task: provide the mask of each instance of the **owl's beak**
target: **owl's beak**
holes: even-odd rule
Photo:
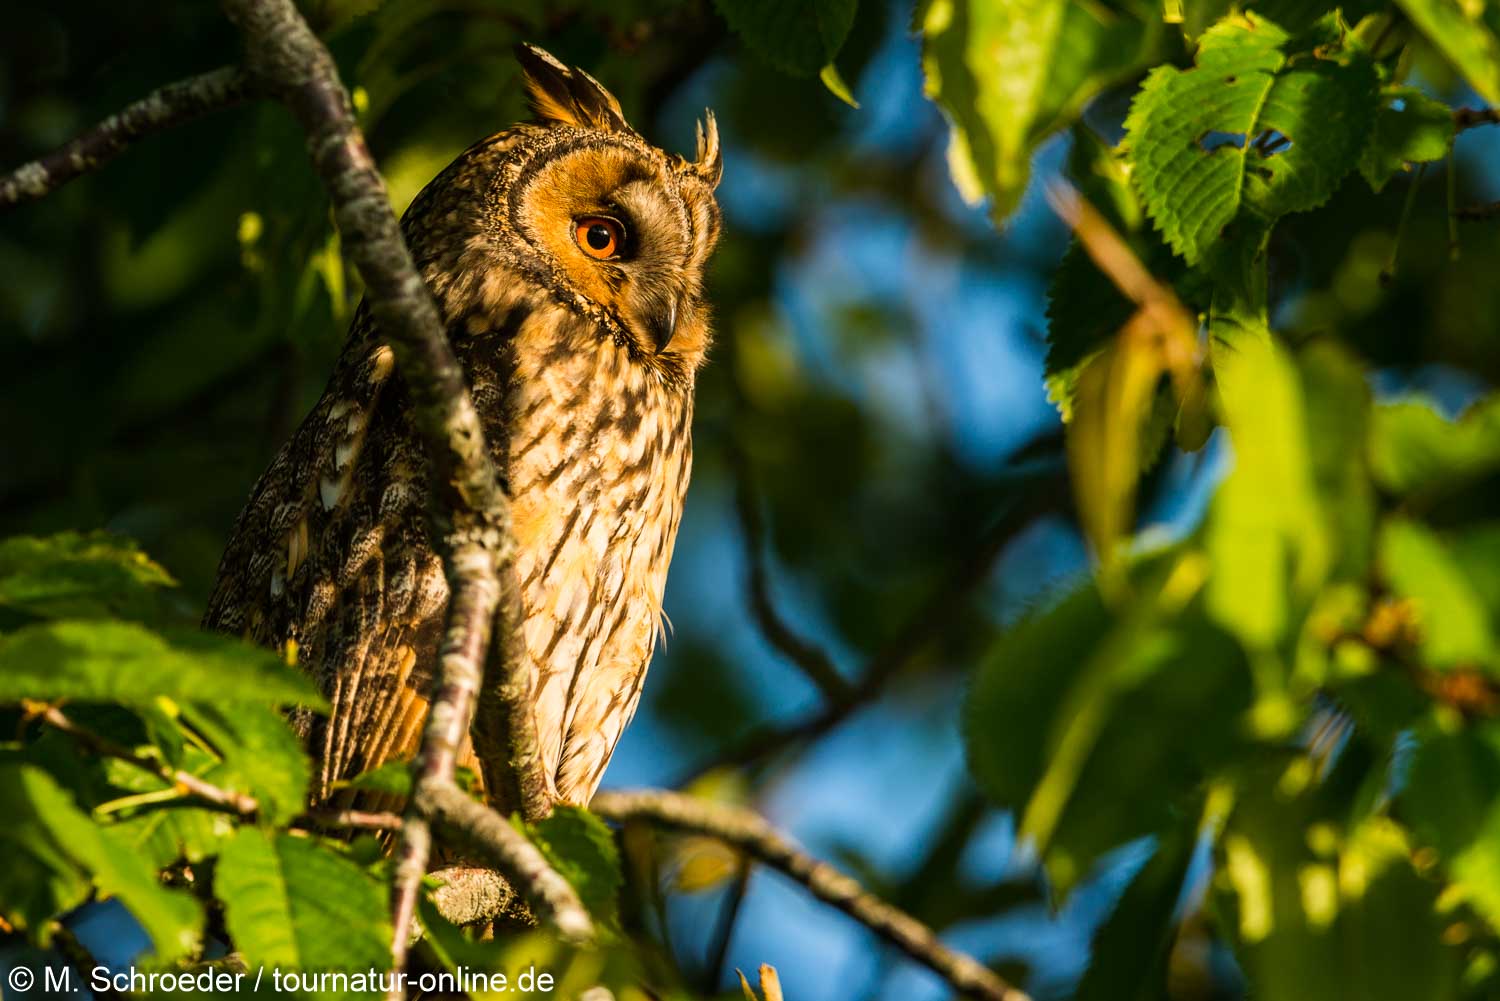
[[[665,350],[675,335],[679,309],[679,298],[675,295],[670,295],[653,309],[647,317],[646,325],[658,354]]]

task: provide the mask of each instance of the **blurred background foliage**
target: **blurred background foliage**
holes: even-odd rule
[[[1500,540],[1500,419],[1483,402],[1500,375],[1497,220],[1455,225],[1452,207],[1500,199],[1500,127],[1461,132],[1421,108],[1500,103],[1500,11],[1485,2],[1352,0],[1341,7],[1288,0],[1082,0],[756,3],[751,0],[305,0],[303,8],[333,49],[398,211],[467,144],[524,116],[511,47],[532,40],[605,82],[639,131],[669,150],[691,150],[693,119],[711,105],[723,132],[725,234],[710,277],[719,338],[699,388],[694,481],[665,604],[674,627],[605,784],[679,785],[744,802],[1042,998],[1475,998],[1500,996],[1495,963],[1500,911]],[[321,391],[360,293],[294,124],[278,106],[256,103],[159,136],[0,224],[0,537],[100,529],[135,540],[181,586],[151,595],[160,621],[195,622],[233,519],[255,479]],[[796,999],[944,997],[944,984],[772,875],[751,874],[717,844],[625,832],[626,926],[642,945],[634,963],[704,996],[737,989],[733,971],[771,962]],[[156,85],[236,59],[236,38],[211,4],[75,5],[12,0],[0,46],[0,164],[36,157]],[[1204,142],[1221,131],[1238,151],[1266,137],[1305,187],[1240,189],[1191,269],[1161,241],[1161,207],[1208,217],[1117,149],[1148,70],[1159,93],[1185,84],[1206,31],[1246,8],[1286,30],[1286,73],[1328,87],[1256,136],[1213,124],[1189,90],[1163,102],[1163,121],[1184,134],[1174,155],[1218,154]],[[1278,332],[1188,368],[1224,401],[1191,406],[1167,387],[1170,365],[1109,346],[1134,309],[1075,246],[1042,192],[1061,177],[1076,186],[1193,320],[1191,344],[1234,342],[1218,323]],[[0,556],[0,630],[61,610],[21,597],[35,557],[15,548]],[[1248,308],[1218,250],[1254,246],[1270,292]],[[1384,137],[1382,164],[1319,162],[1343,134]],[[226,859],[299,851],[240,833]],[[124,962],[144,942],[95,949]],[[1409,131],[1378,132],[1383,108]]]

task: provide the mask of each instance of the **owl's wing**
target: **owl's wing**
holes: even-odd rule
[[[304,713],[295,720],[311,751],[320,761],[314,795],[324,799],[336,782],[393,759],[408,758],[418,743],[448,595],[447,584],[426,523],[426,462],[410,426],[402,387],[392,377],[394,357],[375,337],[368,311],[360,306],[345,350],[325,394],[261,479],[235,526],[204,621],[208,628],[243,636],[296,657],[333,706],[326,720]]]

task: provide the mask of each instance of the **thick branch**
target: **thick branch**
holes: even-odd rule
[[[512,575],[513,550],[509,503],[500,482],[458,362],[446,338],[441,316],[403,241],[383,183],[353,117],[349,99],[330,55],[289,0],[223,0],[223,7],[247,39],[247,68],[256,82],[285,102],[306,132],[313,165],[329,191],[344,246],[366,284],[366,301],[381,333],[396,353],[399,372],[411,397],[413,420],[426,445],[433,472],[438,536],[445,544],[454,605],[466,604],[459,594],[476,579],[503,580]],[[516,712],[502,729],[508,748],[481,747],[481,760],[491,765],[498,759],[517,763],[529,773],[507,779],[502,768],[485,777],[497,785],[512,784],[519,799],[510,802],[529,816],[544,815],[551,804],[536,801],[535,790],[546,790],[535,748],[535,732],[513,722],[530,720],[529,714]],[[517,634],[519,603],[501,599],[493,608],[502,616],[497,628],[504,637]],[[524,669],[520,658],[511,658],[506,675],[485,684],[514,688],[510,674]],[[453,554],[470,545],[489,555],[456,566]],[[465,647],[483,665],[487,636]],[[477,739],[493,737],[498,727],[481,725]],[[509,789],[491,787],[491,793],[504,802]],[[445,662],[457,651],[444,650]],[[514,589],[502,584],[502,596]],[[517,649],[507,637],[506,650]]]
[[[396,355],[398,369],[412,401],[412,420],[423,438],[433,472],[435,533],[442,545],[450,591],[449,613],[410,803],[404,821],[393,890],[393,963],[404,969],[421,881],[431,854],[429,811],[441,809],[450,795],[461,798],[496,826],[511,830],[500,816],[466,799],[452,782],[458,746],[468,731],[478,692],[485,686],[503,690],[491,723],[477,727],[476,736],[490,794],[529,817],[548,811],[544,784],[531,714],[505,700],[525,690],[523,657],[518,656],[519,607],[512,584],[514,550],[510,510],[459,364],[447,340],[439,310],[411,257],[331,56],[290,0],[221,0],[225,11],[246,38],[246,65],[253,79],[284,101],[306,132],[312,164],[330,193],[343,244],[365,282],[368,309]],[[502,852],[524,893],[554,915],[567,932],[578,932],[577,914],[561,906],[555,884],[563,882],[533,847],[524,867]],[[485,684],[486,654],[496,613],[503,659],[489,659],[495,675]],[[501,835],[490,829],[487,846]]]
[[[138,140],[210,113],[237,105],[253,94],[248,76],[237,67],[226,67],[164,86],[94,126],[55,151],[0,176],[0,209],[41,198],[77,177],[99,169]]]
[[[515,885],[521,888],[534,910],[567,937],[582,941],[593,937],[592,922],[572,886],[554,870],[532,842],[496,812],[475,801],[452,784],[431,786],[417,791],[420,810],[438,825],[453,832],[494,865]]]
[[[601,816],[616,821],[640,820],[717,838],[805,886],[814,896],[854,918],[948,981],[959,993],[995,1001],[1028,1001],[1027,995],[1005,983],[997,974],[971,957],[947,947],[932,930],[908,914],[866,892],[858,882],[797,848],[753,811],[717,804],[662,789],[598,793],[589,808]]]

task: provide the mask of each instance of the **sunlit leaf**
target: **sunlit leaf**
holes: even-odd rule
[[[1378,406],[1374,413],[1370,436],[1371,461],[1375,478],[1384,489],[1399,495],[1440,490],[1482,476],[1500,468],[1500,397],[1492,397],[1474,405],[1456,421],[1449,421],[1424,400],[1409,400]]]
[[[305,808],[310,778],[309,762],[300,742],[282,715],[265,704],[247,703],[230,708],[200,702],[183,704],[183,715],[221,757],[221,761],[205,770],[204,778],[218,786],[247,794],[255,798],[262,817],[273,823],[285,823]]]
[[[1395,516],[1387,520],[1381,529],[1379,556],[1382,573],[1394,593],[1409,600],[1418,631],[1424,664],[1436,668],[1495,663],[1496,649],[1488,611],[1461,568],[1437,535],[1420,523]]]
[[[1500,104],[1500,41],[1496,34],[1500,17],[1494,6],[1470,0],[1396,0],[1402,10],[1423,35],[1457,68],[1480,95],[1491,104]]]
[[[1002,4],[962,0],[928,0],[916,18],[922,34],[926,94],[940,105],[952,125],[949,155],[950,170],[961,193],[972,202],[991,197],[993,218],[1001,221],[1014,210],[1026,185],[1032,152],[1044,138],[1069,125],[1098,92],[1144,65],[1156,44],[1160,20],[1147,4],[1139,11],[1074,0],[1031,0]]]
[[[171,576],[129,540],[99,532],[88,533],[66,532],[47,537],[20,536],[0,540],[0,606],[48,617],[72,617],[137,615],[155,608],[158,589],[176,585]]]
[[[183,703],[210,698],[219,704],[248,701],[286,704],[321,705],[321,700],[311,682],[267,650],[223,636],[187,630],[154,632],[136,624],[116,621],[80,621],[64,620],[25,627],[0,639],[0,702],[65,699],[151,706],[162,696]]]
[[[369,972],[388,969],[391,961],[386,889],[377,880],[334,851],[312,839],[243,826],[224,847],[214,872],[214,893],[225,907],[225,921],[233,941],[252,969],[259,965],[286,970]],[[314,992],[327,998],[384,996],[384,991],[347,988]]]
[[[561,805],[548,818],[523,826],[526,833],[553,865],[574,887],[583,903],[593,917],[606,928],[617,928],[619,920],[618,897],[624,882],[618,853],[610,830],[600,819],[585,810]]]
[[[1321,29],[1308,36],[1292,36],[1268,19],[1250,13],[1229,15],[1202,36],[1193,69],[1182,70],[1166,65],[1153,70],[1134,100],[1126,124],[1126,142],[1134,167],[1133,178],[1151,217],[1172,247],[1192,264],[1199,263],[1232,220],[1246,212],[1255,227],[1263,227],[1283,215],[1318,207],[1332,195],[1342,177],[1356,166],[1369,135],[1379,103],[1376,72],[1370,60],[1354,48],[1342,47],[1336,23],[1320,22]]]

